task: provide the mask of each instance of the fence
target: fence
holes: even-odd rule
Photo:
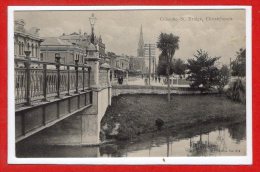
[[[16,63],[15,72],[15,104],[22,104],[31,105],[31,101],[42,100],[46,101],[50,97],[58,97],[58,98],[62,95],[69,95],[73,93],[77,93],[86,89],[90,87],[90,67],[83,65],[78,65],[77,60],[75,65],[61,64],[59,59],[57,58],[55,63],[50,62],[34,61],[27,56],[26,59],[15,59],[15,65]]]

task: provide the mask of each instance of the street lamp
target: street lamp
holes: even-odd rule
[[[89,19],[91,27],[91,43],[94,44],[94,27],[96,19],[96,17],[95,17],[93,12],[90,18],[89,16]]]
[[[58,63],[59,62],[61,57],[60,58],[60,53],[55,53],[55,61]]]

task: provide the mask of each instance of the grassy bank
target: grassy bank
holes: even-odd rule
[[[141,134],[153,132],[159,130],[155,123],[156,119],[161,119],[164,123],[162,127],[162,130],[169,128],[179,130],[189,127],[193,127],[211,123],[225,122],[236,123],[245,121],[246,117],[246,110],[245,105],[231,101],[224,96],[214,95],[195,95],[178,96],[176,95],[172,96],[172,101],[168,103],[165,95],[125,95],[114,97],[112,101],[112,106],[109,107],[102,121],[103,130],[107,137],[112,134],[118,139],[131,139],[136,137]],[[114,130],[116,124],[120,126],[115,134]]]

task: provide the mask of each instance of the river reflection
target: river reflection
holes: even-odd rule
[[[31,144],[17,144],[17,156],[20,157],[157,157],[190,156],[246,156],[246,130],[245,123],[240,124],[234,124],[224,127],[219,127],[216,129],[209,131],[203,131],[189,132],[191,131],[195,131],[194,129],[190,130],[186,136],[182,135],[170,134],[154,134],[150,137],[132,142],[117,142],[94,147],[80,146],[61,146],[32,144],[34,142],[28,142]]]
[[[128,157],[158,157],[185,156],[241,156],[246,155],[245,127],[243,124],[236,124],[229,128],[223,128],[212,131],[208,133],[198,135],[188,138],[177,139],[171,136],[162,136],[153,138],[151,141],[144,141],[137,143],[133,142],[128,144],[114,144],[101,146],[100,151],[100,156],[113,157],[119,157],[123,156]]]

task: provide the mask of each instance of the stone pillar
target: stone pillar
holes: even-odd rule
[[[112,73],[111,82],[113,85],[114,77],[114,69],[112,69],[111,71]]]
[[[83,111],[81,115],[82,124],[81,135],[81,144],[84,145],[96,145],[100,143],[100,121],[98,113],[98,97],[99,92],[97,91],[93,91],[93,98],[92,107],[89,108]]]
[[[108,83],[108,87],[111,87],[110,72],[110,69],[108,69],[107,72]]]
[[[87,58],[87,62],[88,66],[92,67],[91,68],[90,79],[90,87],[93,88],[99,88],[99,60],[101,59],[97,58]]]

